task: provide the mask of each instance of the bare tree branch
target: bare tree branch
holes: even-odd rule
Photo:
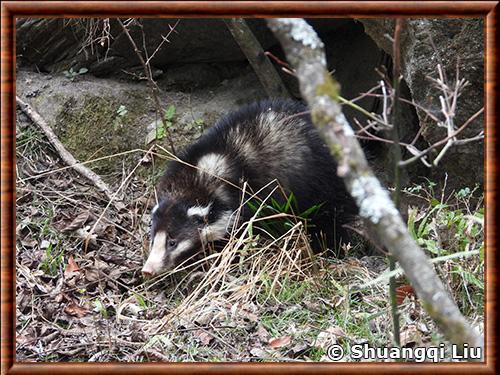
[[[226,25],[248,60],[254,71],[258,77],[261,84],[269,97],[290,97],[288,91],[273,65],[265,54],[260,44],[246,23],[244,19],[240,18],[233,18],[225,21]]]
[[[301,19],[268,19],[268,24],[282,45],[290,63],[296,69],[302,95],[309,105],[313,122],[320,132],[338,163],[338,175],[343,178],[347,188],[359,207],[360,216],[364,218],[368,228],[398,261],[418,295],[423,306],[427,312],[436,322],[446,337],[462,349],[464,343],[483,348],[485,340],[469,324],[445,289],[426,255],[410,236],[400,214],[391,200],[387,191],[382,186],[369,167],[363,152],[352,129],[341,110],[338,100],[339,94],[339,86],[328,73],[323,43],[318,37],[310,25]]]
[[[448,142],[454,138],[464,130],[468,126],[472,123],[472,121],[478,117],[484,111],[484,107],[477,112],[473,115],[459,128],[453,132],[445,138],[437,142],[430,146],[426,149],[418,153],[413,157],[409,159],[400,162],[399,165],[401,166],[405,166],[421,158],[426,155],[431,151],[436,148]],[[479,134],[471,138],[460,140],[456,140],[452,142],[455,144],[461,144],[480,139],[484,138],[483,134]]]
[[[149,59],[146,61],[143,56],[137,45],[132,37],[129,32],[126,25],[119,19],[117,19],[118,22],[131,44],[140,62],[143,67],[152,96],[155,104],[157,115],[160,116],[160,121],[163,122],[164,120],[164,112],[161,106],[157,93],[158,87],[154,81],[152,75]],[[166,137],[169,143],[170,148],[173,154],[176,154],[175,147],[169,130],[166,126],[165,129]],[[172,32],[172,28],[170,32],[168,35]],[[155,51],[153,54],[157,53]],[[139,26],[142,28],[142,25]],[[147,54],[147,51],[144,53]]]
[[[392,127],[393,147],[394,189],[393,198],[395,207],[399,212],[400,208],[401,186],[401,170],[399,164],[402,157],[399,132],[399,125],[401,121],[401,114],[399,98],[400,98],[400,65],[401,61],[400,56],[400,42],[404,19],[397,18],[394,34],[393,53],[393,67],[392,116]],[[398,307],[396,293],[396,277],[391,277],[389,281],[390,286],[389,289],[391,301],[391,310],[393,321],[393,330],[394,342],[396,346],[400,346],[400,331]],[[396,261],[394,255],[388,254],[390,271],[394,271],[396,267]],[[384,103],[387,97],[384,92]],[[384,112],[386,109],[386,104],[384,104]],[[382,87],[385,88],[382,80]]]

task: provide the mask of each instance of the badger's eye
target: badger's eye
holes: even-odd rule
[[[168,245],[169,247],[173,247],[176,246],[177,242],[175,239],[172,239],[168,240]]]

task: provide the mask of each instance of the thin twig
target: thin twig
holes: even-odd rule
[[[400,211],[401,185],[401,170],[399,164],[401,160],[401,149],[399,137],[399,128],[401,119],[399,98],[400,96],[400,56],[401,52],[400,45],[401,35],[404,19],[398,18],[395,25],[393,49],[393,73],[392,122],[393,126],[392,130],[393,142],[393,151],[394,189],[393,198],[395,207]],[[396,292],[396,281],[395,277],[391,277],[389,281],[389,291],[391,303],[391,312],[393,323],[393,336],[395,345],[400,347],[400,329],[398,308]],[[393,254],[389,254],[389,267],[392,272],[396,267],[396,261]]]
[[[409,159],[400,162],[399,165],[400,167],[405,166],[421,158],[426,155],[431,151],[436,148],[448,142],[451,138],[455,137],[459,134],[477,118],[484,111],[484,107],[477,112],[473,115],[459,128],[447,137],[437,142],[421,152],[413,157]],[[476,136],[470,139],[479,139],[480,135],[476,135]],[[458,141],[464,141],[463,139]]]
[[[157,115],[160,116],[160,120],[163,124],[164,111],[162,109],[157,93],[158,88],[152,77],[152,73],[150,68],[149,59],[147,64],[146,62],[133,38],[131,36],[127,28],[119,18],[117,23],[119,23],[128,39],[133,47],[134,51],[142,65],[147,79],[148,85],[151,91],[152,97],[155,104]],[[166,137],[169,143],[169,145],[173,154],[176,154],[175,147],[169,130],[166,126],[165,129]]]
[[[36,125],[41,129],[49,141],[53,146],[63,161],[65,163],[87,179],[95,186],[106,195],[107,199],[111,199],[113,195],[109,187],[101,178],[101,177],[77,161],[71,153],[67,150],[47,123],[32,107],[17,96],[16,97],[16,101],[21,109],[33,122]]]
[[[177,19],[176,23],[172,26],[168,25],[170,29],[168,33],[164,36],[162,34],[162,40],[157,47],[153,53],[148,57],[146,61],[145,60],[146,65],[150,66],[150,62],[161,48],[165,42],[170,43],[170,40],[168,39],[172,33],[176,32],[176,28],[178,25],[181,19]]]
[[[464,343],[479,347],[483,350],[484,342],[482,335],[478,334],[467,321],[447,292],[442,282],[431,265],[426,255],[410,235],[400,214],[370,168],[352,129],[342,112],[338,100],[338,84],[327,74],[324,45],[311,26],[301,19],[268,19],[267,23],[281,44],[289,61],[296,70],[302,95],[308,103],[313,115],[313,122],[320,132],[338,163],[337,174],[343,178],[347,189],[351,194],[360,209],[359,215],[364,218],[366,225],[378,238],[383,246],[395,256],[409,279],[425,309],[450,341],[457,345],[460,352]]]

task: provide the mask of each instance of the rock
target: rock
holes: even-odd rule
[[[24,61],[37,66],[41,71],[59,71],[72,67],[76,69],[83,65],[90,69],[91,73],[98,75],[109,74],[118,70],[139,65],[139,61],[121,27],[115,19],[70,19],[55,18],[51,19],[18,19],[16,26],[16,41],[17,51]],[[170,64],[225,62],[246,61],[245,57],[227,29],[223,19],[141,19],[142,29],[133,23],[130,27],[130,34],[142,50],[142,30],[144,34],[148,56],[154,55],[151,62],[154,67],[164,70]],[[247,23],[265,50],[278,43],[262,19],[247,19]],[[314,19],[309,21],[321,32],[331,31],[351,21],[343,19],[318,20]],[[109,20],[109,49],[106,41],[101,43],[103,20]],[[168,39],[159,50],[156,50],[166,35]],[[170,31],[175,25],[175,31]]]
[[[427,76],[437,77],[437,65],[441,63],[450,83],[454,79],[458,64],[460,77],[465,78],[470,84],[459,99],[455,119],[456,129],[484,106],[484,40],[483,21],[479,19],[413,19],[406,22],[401,44],[402,74],[416,103],[431,110],[435,114],[440,115],[439,92],[432,85]],[[448,174],[448,184],[449,188],[474,187],[476,183],[483,185],[484,164],[483,164],[484,148],[482,140],[451,148],[430,177],[435,180],[442,180],[444,173]],[[394,34],[394,20],[363,19],[362,22],[368,35],[387,53],[392,54],[392,42],[385,36]],[[420,126],[424,127],[423,138],[428,146],[446,137],[446,130],[437,126],[422,110],[417,108]],[[462,133],[461,137],[472,137],[484,129],[484,116],[480,116]]]
[[[38,70],[47,72],[56,62],[66,58],[74,59],[78,52],[81,40],[83,40],[85,33],[80,20],[76,19],[49,18],[39,19],[21,19],[16,19],[16,53],[18,62],[35,66],[35,70]]]
[[[19,70],[17,74],[16,90],[18,96],[27,101],[52,127],[63,144],[78,160],[83,161],[113,155],[135,149],[147,149],[146,140],[149,124],[154,123],[156,117],[149,89],[145,82],[122,82],[108,78],[97,78],[86,75],[72,81],[61,75],[55,75],[48,82],[43,74]],[[198,90],[189,95],[175,91],[160,91],[159,98],[162,109],[174,104],[176,111],[175,115],[171,121],[172,127],[171,132],[174,143],[178,150],[190,142],[206,128],[213,125],[220,117],[245,103],[259,99],[263,92],[255,76],[252,71],[230,80],[219,87]],[[124,163],[127,170],[131,170],[144,154],[133,153],[125,156],[108,158],[87,165],[110,183],[120,181]],[[169,142],[165,138],[156,142],[169,150]],[[36,97],[26,98],[35,89],[38,93]],[[155,164],[159,165],[166,160],[159,159]],[[148,168],[145,173],[151,174]]]
[[[19,65],[23,69],[27,66],[51,73],[45,85],[20,83],[31,102],[44,104],[44,116],[52,116],[61,109],[61,100],[67,94],[75,100],[66,102],[73,112],[86,106],[103,109],[108,119],[117,117],[113,108],[124,104],[130,112],[122,119],[142,125],[129,144],[139,147],[148,131],[147,125],[155,121],[152,102],[145,84],[143,69],[126,36],[115,19],[109,19],[110,46],[99,44],[101,30],[88,33],[90,19],[18,19],[16,39]],[[174,131],[180,136],[175,140],[184,145],[200,128],[210,126],[223,113],[243,103],[266,95],[222,19],[181,19],[160,50],[155,51],[162,39],[176,23],[177,19],[141,19],[149,57],[156,51],[151,61],[153,74],[161,91],[162,103],[166,105],[173,101],[178,108]],[[438,113],[440,108],[437,93],[426,77],[436,76],[436,65],[440,60],[450,79],[454,73],[456,62],[460,61],[460,74],[470,82],[459,101],[456,121],[457,127],[483,106],[483,22],[477,19],[408,20],[402,40],[402,96]],[[325,43],[329,68],[340,83],[342,96],[350,100],[374,87],[381,78],[375,70],[390,64],[393,43],[385,36],[393,34],[394,20],[308,19]],[[475,142],[450,149],[438,168],[431,171],[418,162],[404,170],[403,184],[414,181],[418,175],[438,181],[448,172],[448,186],[453,188],[470,187],[483,182],[483,142]],[[403,103],[400,135],[403,142],[411,142],[420,128],[424,127],[420,141],[415,146],[420,150],[445,137],[444,129],[437,127],[422,110]],[[367,147],[378,175],[386,182],[392,181],[390,145],[372,141]],[[248,19],[249,26],[265,49],[284,61],[284,53],[262,19]],[[380,99],[365,97],[357,103],[370,112],[381,112]],[[296,77],[280,72],[290,92],[300,100],[300,94]],[[344,105],[346,116],[356,128],[354,119],[365,122],[364,114]],[[483,127],[482,115],[464,132],[464,136],[476,135]],[[121,134],[134,127],[114,122],[120,133],[108,139],[129,143]],[[131,24],[130,30],[138,45],[142,46],[141,27]],[[91,103],[81,93],[100,96],[104,101]],[[114,80],[97,80],[91,76],[114,77]],[[93,109],[91,118],[102,123]],[[52,91],[52,96],[44,95],[43,90]],[[58,78],[63,71],[69,79]]]
[[[198,88],[215,87],[225,81],[248,72],[246,58],[221,19],[141,19],[142,29],[136,23],[129,26],[130,34],[142,50],[142,30],[149,57],[154,54],[151,60],[152,70],[159,73],[154,77],[160,87],[167,90],[191,91]],[[90,35],[88,30],[99,25],[95,20],[22,19],[18,21],[17,50],[23,64],[35,64],[38,69],[55,73],[65,71],[79,72],[81,68],[88,69],[88,74],[101,77],[113,76],[135,80],[145,80],[143,69],[127,37],[115,19],[109,19],[110,45],[98,43],[103,32],[97,28]],[[342,86],[342,95],[350,100],[375,86],[380,77],[374,70],[385,61],[386,56],[364,32],[361,24],[350,19],[308,19],[325,43],[329,66]],[[264,49],[284,60],[286,60],[276,39],[262,19],[248,19],[247,23]],[[300,95],[296,78],[281,72],[283,78],[293,94],[299,99]],[[376,104],[375,98],[365,97],[358,104],[371,111]],[[346,106],[345,110],[348,118],[364,116]],[[50,32],[49,42],[39,37]],[[168,39],[159,50],[158,47],[167,34]],[[174,25],[175,31],[169,32]]]

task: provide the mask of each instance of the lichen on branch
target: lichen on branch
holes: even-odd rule
[[[339,88],[334,79],[328,74],[323,44],[311,26],[301,19],[269,19],[267,23],[282,45],[288,60],[296,70],[302,95],[309,105],[313,122],[320,132],[338,163],[337,171],[332,171],[344,179],[346,186],[360,209],[360,215],[364,220],[369,230],[377,239],[398,261],[414,288],[427,312],[434,320],[448,339],[461,347],[464,343],[478,347],[484,347],[484,338],[471,327],[445,289],[426,255],[411,237],[401,216],[389,196],[369,167],[361,147],[351,127],[342,112],[341,106],[338,100]]]

